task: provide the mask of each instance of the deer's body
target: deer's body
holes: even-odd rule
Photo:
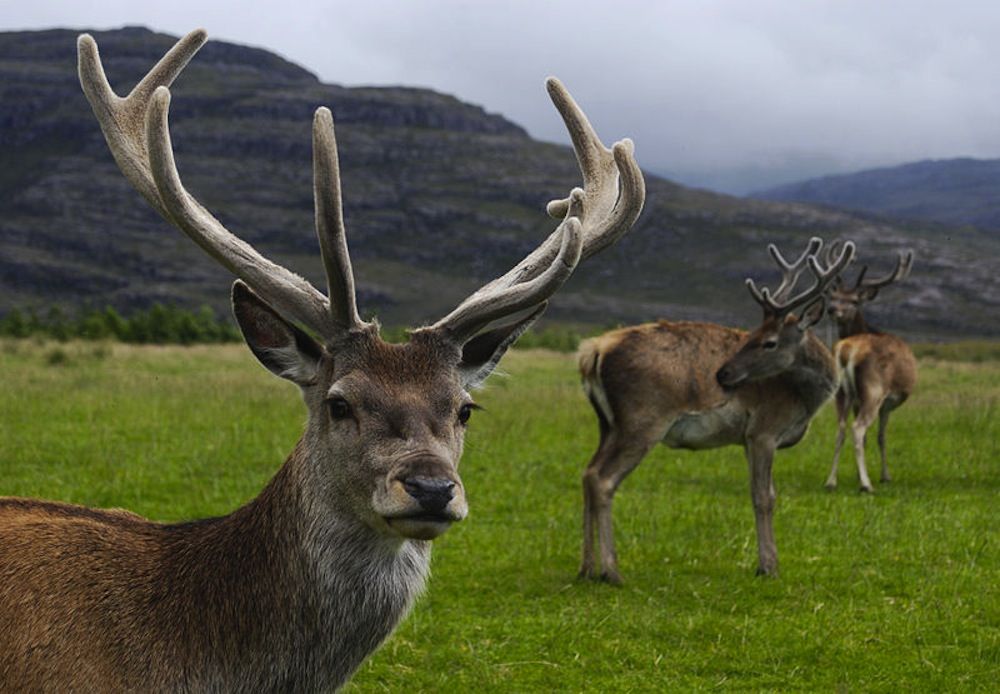
[[[836,389],[836,368],[829,350],[793,316],[781,314],[765,320],[764,325],[753,333],[708,323],[662,321],[619,329],[582,343],[578,357],[584,388],[599,420],[600,442],[583,476],[584,507],[581,576],[621,582],[614,542],[611,508],[616,488],[658,442],[673,448],[697,450],[733,445],[744,446],[751,474],[751,494],[756,517],[760,574],[774,574],[777,570],[777,553],[771,524],[775,497],[771,473],[774,450],[795,445],[805,434],[812,416]],[[773,358],[760,352],[765,339],[774,340]],[[600,548],[600,573],[594,550],[595,530]],[[805,261],[805,254],[798,263],[799,273]]]
[[[865,461],[866,430],[878,419],[878,437],[881,465],[881,482],[891,481],[886,454],[886,432],[890,414],[907,400],[915,387],[917,378],[917,363],[912,351],[903,339],[869,326],[863,315],[862,305],[876,297],[879,289],[908,276],[912,262],[912,254],[900,257],[895,270],[883,279],[866,281],[862,270],[853,288],[847,288],[841,283],[832,291],[829,310],[838,327],[839,339],[834,348],[840,383],[835,400],[838,422],[838,430],[832,467],[825,486],[829,489],[836,488],[840,454],[846,435],[847,424],[851,411],[855,415],[851,428],[861,491],[873,492]]]
[[[358,312],[342,212],[338,157],[331,111],[317,108],[313,121],[314,187],[317,233],[329,292],[325,295],[300,277],[267,259],[230,232],[184,188],[174,162],[168,122],[169,86],[207,38],[200,29],[182,38],[124,99],[111,91],[92,37],[78,39],[80,81],[122,173],[160,214],[239,278],[233,287],[233,311],[250,350],[269,371],[299,386],[308,412],[306,430],[283,467],[257,498],[225,517],[172,525],[153,523],[130,513],[13,498],[0,499],[0,691],[216,691],[220,692],[321,691],[337,688],[396,626],[425,584],[432,540],[468,514],[465,493],[458,471],[466,425],[475,406],[468,391],[485,381],[509,346],[530,326],[582,259],[613,243],[630,228],[642,209],[645,188],[628,140],[605,149],[582,112],[558,81],[549,79],[548,90],[570,132],[586,186],[547,207],[561,222],[547,240],[515,267],[470,296],[438,322],[412,331],[404,345],[383,342],[377,324],[363,321]]]

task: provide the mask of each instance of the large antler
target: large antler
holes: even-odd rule
[[[550,296],[571,274],[577,262],[612,244],[629,230],[641,212],[645,196],[644,180],[634,157],[633,143],[627,139],[617,142],[609,149],[604,146],[583,112],[559,80],[550,77],[546,83],[547,89],[569,132],[584,181],[584,188],[574,188],[568,198],[551,201],[547,206],[547,213],[563,221],[543,243],[508,272],[475,292],[450,313],[430,328],[445,331],[460,342],[498,318],[539,304]]]
[[[781,317],[786,315],[798,308],[811,303],[822,295],[828,286],[853,259],[855,252],[855,244],[849,241],[844,246],[836,260],[823,268],[814,255],[807,254],[806,261],[816,280],[813,286],[794,297],[786,298],[792,287],[783,282],[779,289],[784,291],[787,296],[780,296],[776,291],[773,296],[766,287],[759,289],[751,278],[746,279],[746,285],[755,301],[761,305],[766,314]],[[811,247],[816,239],[810,242]]]
[[[233,235],[184,188],[175,164],[168,126],[170,95],[168,88],[207,39],[205,30],[195,30],[180,40],[149,72],[125,99],[114,94],[106,77],[94,38],[85,34],[78,38],[79,75],[83,89],[99,122],[110,149],[124,175],[162,217],[188,235],[212,257],[246,283],[281,314],[312,329],[330,341],[347,330],[364,327],[357,314],[353,279],[343,226],[337,152],[331,113],[326,108],[317,109],[313,126],[316,226],[329,288],[329,299],[303,278],[261,256],[253,247]]]

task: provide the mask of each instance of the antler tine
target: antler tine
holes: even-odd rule
[[[507,273],[483,286],[464,301],[450,314],[428,328],[453,330],[456,316],[469,316],[474,308],[490,306],[508,291],[548,273],[561,255],[568,235],[580,236],[580,261],[612,244],[631,228],[641,212],[645,197],[645,182],[634,156],[634,144],[627,139],[615,143],[610,150],[604,146],[583,112],[559,80],[550,77],[546,82],[547,89],[569,132],[584,181],[584,188],[574,188],[567,198],[550,202],[546,207],[548,214],[563,220],[546,240]],[[577,230],[568,229],[573,224]]]
[[[333,339],[339,333],[332,324],[328,300],[307,281],[264,257],[249,245],[231,233],[184,188],[175,164],[168,123],[170,93],[166,87],[159,87],[153,94],[147,114],[147,144],[151,171],[157,189],[170,216],[169,220],[225,268],[244,281],[279,313],[317,331],[326,339]]]
[[[460,345],[495,320],[541,304],[554,294],[570,276],[581,258],[583,239],[581,225],[577,217],[570,217],[560,227],[562,234],[560,249],[555,259],[544,272],[527,281],[490,294],[474,295],[429,329],[443,329]]]
[[[774,243],[768,245],[768,251],[778,265],[782,272],[782,281],[778,288],[773,295],[776,300],[780,300],[791,291],[805,268],[808,257],[817,255],[822,248],[823,242],[820,237],[812,237],[803,253],[792,263],[787,262]]]
[[[909,250],[904,253],[898,254],[896,266],[892,272],[881,278],[863,281],[863,275],[859,277],[855,289],[863,288],[868,289],[881,288],[897,281],[905,279],[909,274],[912,266],[913,256],[913,251]]]
[[[145,116],[150,99],[157,86],[170,86],[206,41],[207,33],[202,29],[196,29],[180,39],[147,74],[125,98],[117,96],[111,88],[102,65],[97,44],[92,35],[84,34],[78,37],[78,72],[82,88],[96,116],[114,158],[125,177],[164,218],[171,222],[169,214],[163,205],[149,169],[145,135]]]
[[[552,101],[559,112],[570,135],[584,182],[584,226],[585,234],[583,258],[588,257],[614,243],[631,228],[641,212],[645,196],[645,183],[634,156],[634,143],[628,138],[615,143],[610,150],[605,147],[584,113],[560,80],[551,76],[546,81],[546,87]],[[569,205],[569,198],[549,202],[546,208],[549,215],[557,218],[565,218]]]
[[[332,113],[324,106],[315,111],[313,130],[314,184],[315,213],[317,233],[327,278],[331,314],[335,323],[346,330],[364,326],[357,311],[353,272],[346,241],[346,230],[344,226],[338,154]]]
[[[232,234],[184,189],[177,171],[170,139],[168,121],[170,95],[168,87],[208,37],[203,30],[197,30],[180,39],[124,100],[113,93],[103,70],[96,43],[90,35],[83,35],[78,39],[79,69],[81,84],[98,120],[113,155],[124,175],[164,219],[184,232],[218,262],[244,281],[279,313],[316,331],[328,340],[337,336],[339,328],[331,318],[328,299],[304,279],[265,258],[249,245]]]
[[[827,268],[823,268],[813,255],[807,256],[807,263],[816,280],[813,286],[791,299],[781,300],[776,295],[772,296],[766,287],[758,290],[751,279],[747,279],[747,286],[753,298],[764,308],[765,312],[778,316],[786,315],[801,306],[810,303],[823,293],[829,284],[854,259],[855,247],[853,242],[847,241],[844,246],[837,260]]]
[[[861,287],[869,267],[866,263],[860,269],[857,276],[853,287],[851,291],[856,291]]]

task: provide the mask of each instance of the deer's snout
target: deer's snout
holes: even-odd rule
[[[445,509],[454,496],[455,482],[449,478],[418,475],[405,478],[401,481],[406,492],[418,502],[423,510],[433,513],[439,513]]]
[[[723,365],[716,373],[716,380],[718,384],[724,388],[731,388],[734,384],[733,370],[727,365]]]

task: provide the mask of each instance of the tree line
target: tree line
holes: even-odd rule
[[[126,317],[111,307],[100,309],[86,309],[72,315],[58,307],[52,307],[40,314],[33,309],[13,309],[0,319],[0,336],[20,338],[45,337],[60,341],[73,339],[96,340],[114,339],[122,342],[146,344],[187,344],[232,342],[241,340],[238,330],[230,322],[218,318],[208,306],[193,310],[160,304],[155,304],[148,309],[136,310]]]

